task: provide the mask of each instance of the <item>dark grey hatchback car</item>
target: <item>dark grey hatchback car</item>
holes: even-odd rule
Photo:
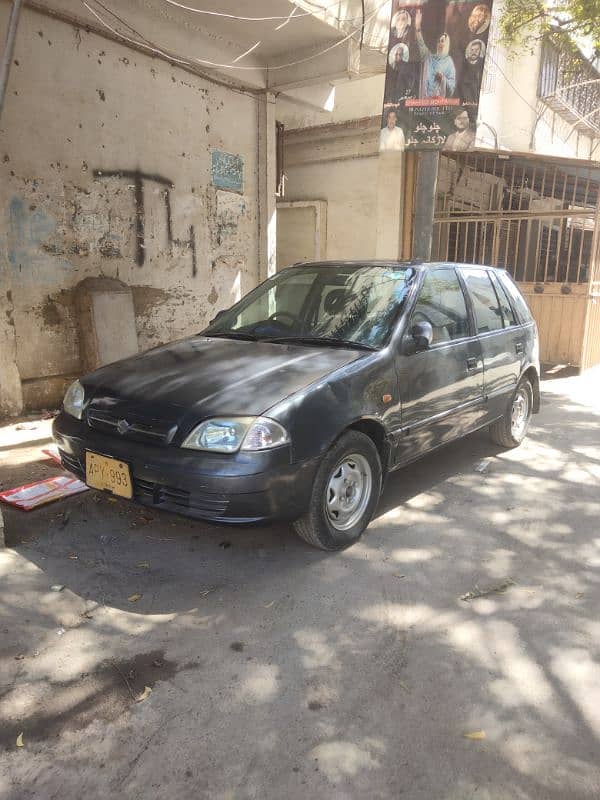
[[[64,466],[93,487],[161,509],[222,523],[253,523],[279,519],[292,521],[300,537],[325,550],[340,550],[357,541],[374,515],[386,474],[455,439],[488,425],[493,441],[507,448],[519,445],[540,402],[537,329],[522,295],[505,271],[480,266],[434,263],[361,261],[312,263],[290,266],[256,288],[233,307],[223,312],[200,334],[103,367],[73,383],[53,428]]]

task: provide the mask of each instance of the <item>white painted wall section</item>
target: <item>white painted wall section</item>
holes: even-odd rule
[[[267,159],[267,172],[262,169],[257,122],[258,97],[220,86],[161,60],[25,7],[22,14],[0,133],[0,363],[2,370],[0,413],[21,410],[19,380],[27,407],[56,406],[64,387],[81,370],[72,289],[87,276],[118,278],[132,287],[139,349],[143,349],[199,331],[220,308],[228,306],[259,281],[259,175],[267,175],[262,198],[269,244],[265,248],[266,270],[274,268],[274,160]],[[212,174],[212,151],[230,153],[242,163],[242,187],[233,191],[216,186]],[[5,29],[10,4],[0,3],[0,31]],[[274,152],[274,123],[267,145],[262,154]],[[274,122],[274,103],[268,102],[268,120]]]

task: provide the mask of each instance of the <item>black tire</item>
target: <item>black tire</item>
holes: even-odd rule
[[[533,409],[533,389],[529,380],[525,377],[519,384],[512,397],[509,405],[504,416],[492,424],[489,429],[491,439],[497,444],[508,449],[517,447],[522,443],[527,433]],[[512,416],[517,402],[526,403],[525,418],[520,426],[516,426]]]
[[[356,431],[348,431],[339,438],[325,455],[318,468],[313,486],[308,512],[293,524],[296,533],[312,546],[329,551],[342,550],[357,542],[371,520],[380,497],[382,480],[382,466],[376,446],[368,436]],[[350,478],[346,494],[340,493],[341,502],[349,504],[350,510],[342,509],[336,513],[348,516],[334,519],[336,511],[332,509],[332,497],[336,500],[332,485],[337,481],[338,486],[344,479],[344,468]],[[351,478],[358,474],[360,493],[347,497],[347,492],[354,492]],[[356,509],[352,512],[352,504],[356,502]],[[340,529],[346,522],[350,527]]]

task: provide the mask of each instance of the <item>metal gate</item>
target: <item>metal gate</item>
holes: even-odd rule
[[[434,223],[433,255],[435,259],[467,263],[480,263],[506,267],[518,282],[586,283],[590,280],[593,261],[595,223],[598,213],[600,170],[588,164],[556,163],[537,157],[506,157],[474,153],[441,157]]]
[[[593,163],[522,155],[508,156],[476,152],[441,156],[436,200],[432,254],[434,260],[485,264],[505,267],[520,284],[536,317],[540,331],[543,359],[550,361],[566,361],[579,364],[585,335],[588,299],[592,293],[593,282],[600,280],[599,249],[599,232],[600,168]]]

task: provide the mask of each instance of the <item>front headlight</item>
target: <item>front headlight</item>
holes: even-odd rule
[[[63,403],[63,407],[66,412],[78,419],[82,419],[83,408],[85,397],[84,389],[80,382],[76,379],[69,387],[65,395]]]
[[[278,423],[273,420],[262,417],[234,417],[232,418],[218,418],[205,421],[192,430],[183,443],[181,447],[199,450],[226,453],[233,453],[240,450],[247,451],[256,451],[274,448],[290,442],[288,432]]]

